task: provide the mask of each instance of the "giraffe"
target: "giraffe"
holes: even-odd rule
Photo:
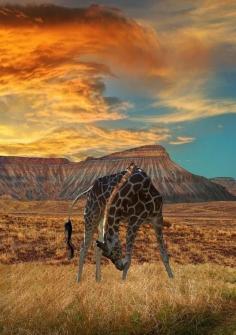
[[[150,222],[154,229],[159,247],[162,261],[169,277],[172,278],[173,274],[169,262],[169,257],[165,247],[162,230],[164,225],[163,221],[162,210],[163,201],[161,196],[152,183],[151,180],[144,171],[133,164],[131,164],[127,170],[114,174],[96,179],[93,185],[89,187],[86,191],[78,195],[71,206],[70,214],[74,205],[82,195],[87,194],[87,202],[84,211],[85,230],[84,239],[81,246],[77,281],[81,280],[84,262],[88,249],[91,244],[95,230],[98,228],[99,238],[96,242],[95,252],[96,254],[96,280],[101,281],[101,256],[103,255],[112,261],[117,269],[123,271],[122,278],[125,281],[131,263],[132,253],[134,243],[137,232],[141,224],[145,222]],[[71,241],[72,231],[72,225],[69,214],[68,222],[65,225],[65,230],[68,253],[68,258],[72,258],[74,254],[74,248]],[[128,223],[126,237],[126,248],[125,257],[122,259],[122,250],[119,238],[119,225],[120,221]]]

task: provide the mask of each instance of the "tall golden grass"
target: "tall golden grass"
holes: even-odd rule
[[[102,283],[95,283],[94,266],[90,264],[86,265],[83,279],[80,284],[76,284],[76,267],[64,265],[57,266],[38,263],[26,263],[28,264],[0,265],[0,334],[5,335],[72,335],[111,334],[188,335],[192,334],[231,335],[236,334],[236,270],[226,267],[209,264],[199,265],[184,265],[174,264],[175,280],[169,280],[161,264],[151,264],[135,265],[131,268],[127,282],[122,282],[120,278],[121,273],[114,269],[113,265],[103,266]]]

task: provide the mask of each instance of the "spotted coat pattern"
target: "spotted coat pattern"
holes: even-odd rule
[[[106,227],[102,227],[102,220],[106,204],[114,188],[124,175],[126,171],[111,175],[98,178],[87,195],[87,202],[84,210],[85,230],[84,240],[81,247],[78,280],[81,278],[84,261],[94,233],[97,228],[99,229],[99,238],[96,251],[97,259],[97,266],[96,279],[100,281],[100,264],[101,254],[108,258],[115,264],[116,268],[123,271],[123,279],[125,279],[130,265],[134,240],[138,230],[141,224],[148,221],[151,222],[155,231],[160,250],[161,256],[169,277],[173,276],[171,269],[169,265],[169,260],[163,239],[162,230],[163,226],[162,207],[162,198],[159,192],[157,191],[149,177],[142,169],[135,167],[131,175],[117,193],[112,202],[108,214]],[[121,221],[127,222],[126,249],[125,257],[123,259],[121,245],[119,238],[119,225]]]

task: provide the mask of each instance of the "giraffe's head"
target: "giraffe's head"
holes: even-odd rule
[[[119,239],[109,240],[110,239],[105,239],[105,242],[96,241],[97,245],[102,251],[103,256],[111,260],[118,270],[122,271],[124,268],[124,266],[122,260],[122,250],[121,245]]]

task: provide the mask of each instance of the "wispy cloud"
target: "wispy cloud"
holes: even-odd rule
[[[196,139],[193,137],[181,136],[177,136],[177,138],[176,139],[169,142],[170,144],[174,145],[178,145],[187,144],[192,142]]]
[[[187,2],[180,0],[176,7],[176,1],[172,0],[168,0],[164,5],[160,2],[155,3],[152,10],[155,15],[155,21],[150,20],[159,33],[159,38],[161,41],[166,40],[168,51],[171,50],[170,63],[175,64],[172,76],[168,78],[168,85],[159,90],[156,96],[156,101],[157,115],[153,118],[148,118],[149,121],[168,123],[183,122],[195,120],[221,115],[228,114],[236,112],[236,102],[234,98],[212,98],[207,95],[209,87],[209,81],[213,79],[216,74],[225,71],[234,70],[236,65],[236,3],[232,0],[224,1],[218,0],[213,2],[206,0],[200,2],[192,1]],[[165,114],[159,115],[158,111],[164,107],[165,109]],[[215,82],[219,84],[220,78]]]
[[[157,105],[167,107],[171,111],[175,111],[149,118],[148,117],[149,122],[165,123],[166,124],[173,123],[177,123],[191,121],[225,114],[236,113],[236,100],[213,99],[215,100],[205,99],[201,97],[187,97],[185,98],[180,98],[165,100],[162,101]]]

